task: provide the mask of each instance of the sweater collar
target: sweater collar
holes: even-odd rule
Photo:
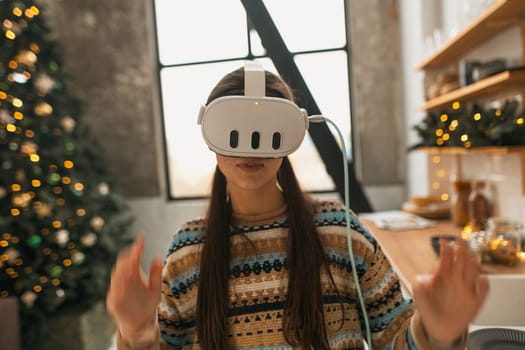
[[[270,212],[253,215],[247,215],[232,213],[232,221],[235,226],[260,226],[266,224],[272,223],[286,217],[287,206],[285,203],[283,206],[275,210]]]

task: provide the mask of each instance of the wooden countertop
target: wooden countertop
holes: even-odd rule
[[[459,237],[461,229],[449,221],[437,221],[437,225],[431,228],[401,231],[386,230],[377,228],[371,221],[361,219],[362,222],[375,237],[392,264],[393,268],[398,274],[403,285],[411,294],[412,290],[411,286],[415,281],[417,275],[430,274],[434,272],[437,268],[439,259],[432,248],[431,239],[432,235],[454,235]],[[496,264],[482,264],[482,272],[488,274],[525,274],[525,263],[519,261],[518,264],[510,267]]]

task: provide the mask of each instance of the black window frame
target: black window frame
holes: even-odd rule
[[[345,51],[348,61],[348,88],[350,113],[352,116],[351,71],[350,58],[351,53],[348,41],[349,21],[347,0],[343,0],[345,25],[345,42],[344,46],[325,49],[289,52],[262,0],[240,0],[247,12],[247,26],[248,54],[244,56],[221,59],[168,64],[161,63],[158,41],[158,29],[154,0],[153,5],[156,59],[162,135],[163,157],[167,196],[167,201],[178,201],[204,199],[208,196],[176,197],[172,195],[170,179],[170,174],[162,93],[161,74],[163,69],[175,67],[243,60],[251,60],[261,58],[270,58],[281,75],[285,76],[293,89],[304,93],[298,99],[298,104],[308,110],[310,114],[321,114],[317,105],[294,61],[294,57],[298,55],[328,52]],[[315,194],[337,192],[341,198],[344,198],[344,173],[342,155],[337,142],[325,123],[311,123],[309,130],[310,136],[325,166],[335,185],[335,190],[313,191],[308,192]],[[353,159],[347,160],[348,166],[349,186],[348,190],[352,198],[351,203],[351,209],[358,213],[373,211],[370,203],[355,175],[355,165]],[[256,30],[266,51],[263,55],[252,55],[252,42],[250,34],[250,30]],[[354,129],[351,116],[350,116],[351,144],[351,149],[354,149]]]

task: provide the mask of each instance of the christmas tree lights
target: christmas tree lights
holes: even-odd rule
[[[87,308],[105,296],[111,268],[117,252],[130,241],[124,237],[130,221],[123,199],[111,190],[112,180],[101,155],[103,153],[79,118],[81,112],[79,102],[68,93],[58,45],[52,41],[39,6],[31,0],[5,0],[0,2],[0,266],[0,297],[16,297],[20,299],[23,339],[25,346],[42,336],[46,317],[70,305]]]

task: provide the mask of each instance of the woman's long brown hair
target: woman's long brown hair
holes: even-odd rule
[[[284,157],[282,164],[278,172],[278,180],[283,190],[283,194],[288,207],[288,254],[285,267],[288,271],[288,287],[283,318],[283,330],[286,341],[294,347],[300,347],[304,349],[329,349],[322,307],[321,270],[323,266],[329,274],[320,240],[316,231],[313,219],[312,205],[301,189],[288,158]],[[210,202],[206,216],[206,237],[201,255],[200,272],[198,287],[196,324],[199,342],[203,350],[228,350],[228,297],[230,249],[229,235],[231,216],[231,208],[227,199],[226,179],[217,166],[213,180]],[[207,102],[226,95],[243,95],[244,73],[243,69],[238,69],[225,76],[212,91]],[[266,71],[266,96],[280,97],[293,100],[293,93],[287,84],[280,78]]]

